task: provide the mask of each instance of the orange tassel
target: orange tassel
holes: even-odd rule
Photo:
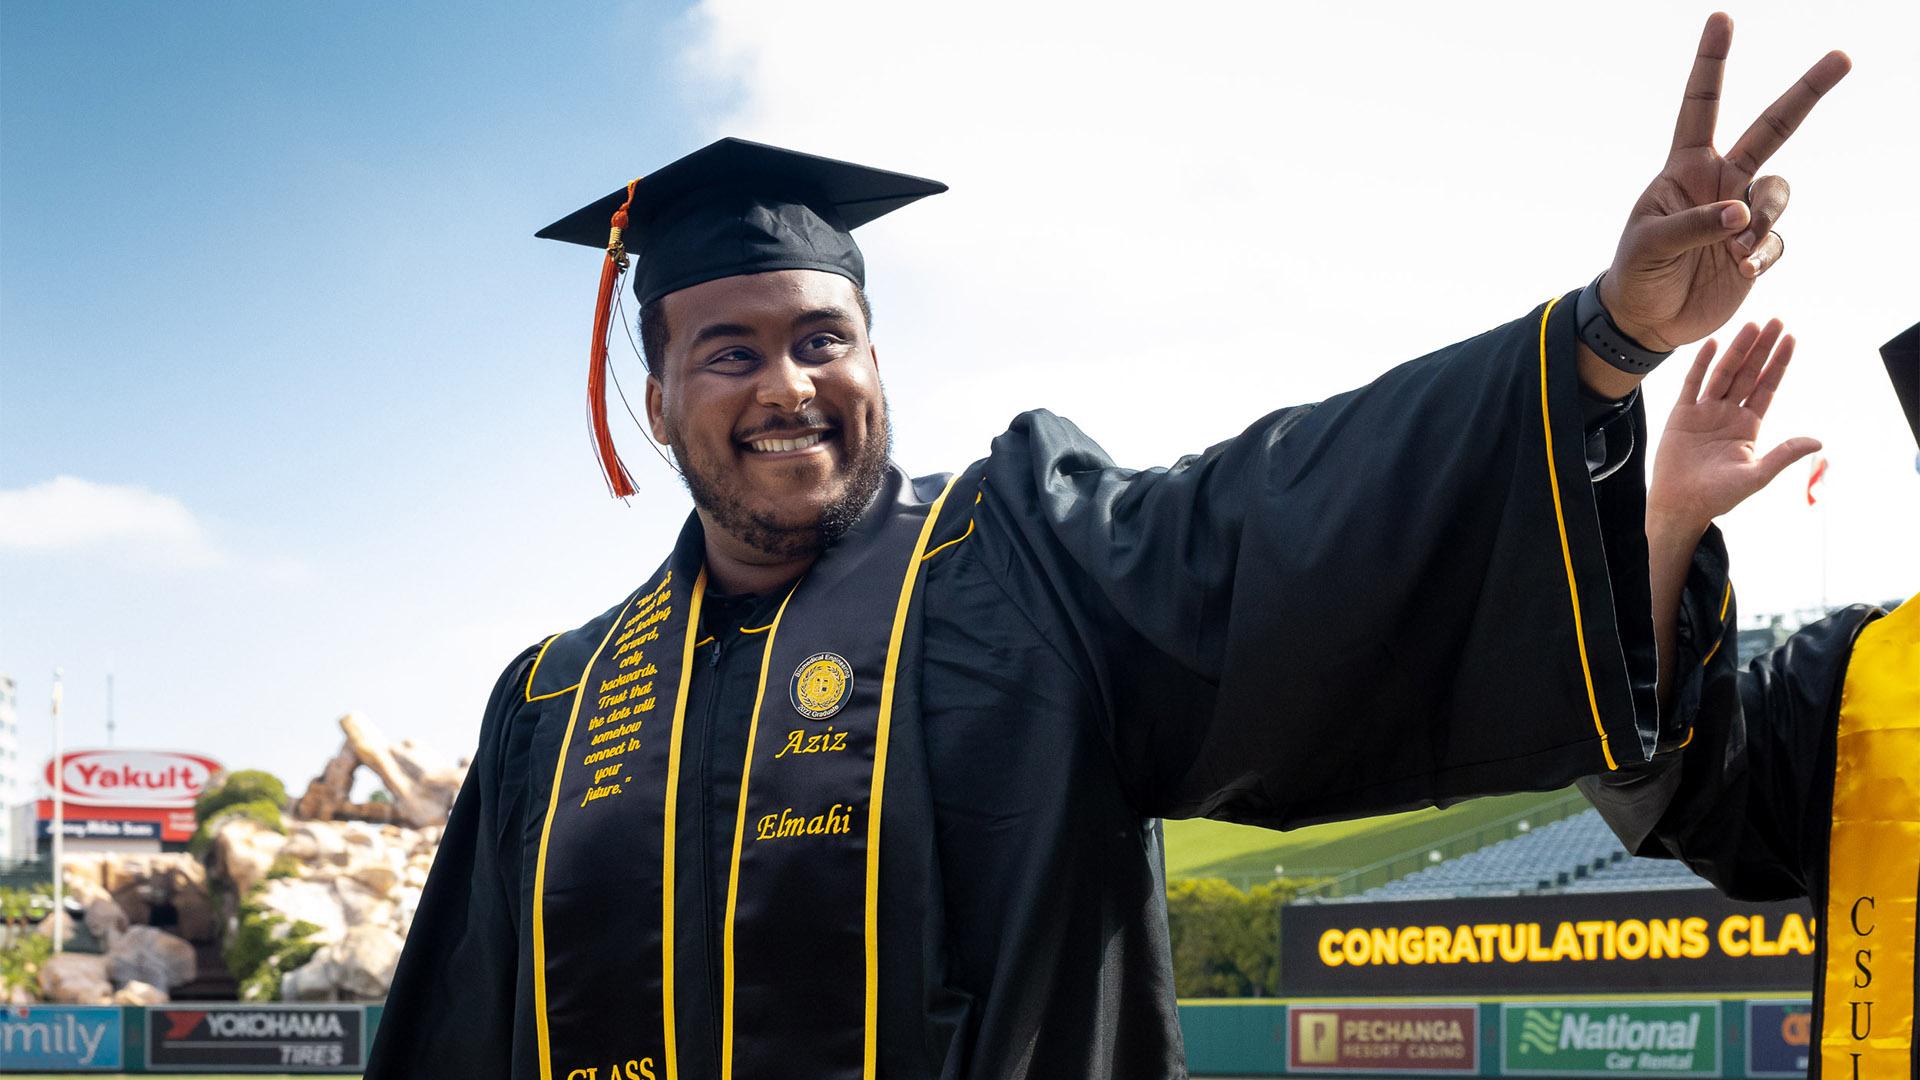
[[[590,419],[598,460],[610,491],[614,496],[624,498],[637,493],[631,478],[618,455],[608,423],[605,387],[609,363],[608,341],[614,292],[627,266],[622,234],[628,223],[628,214],[636,181],[628,185],[628,199],[613,215],[607,252],[599,285],[591,344],[588,386]]]

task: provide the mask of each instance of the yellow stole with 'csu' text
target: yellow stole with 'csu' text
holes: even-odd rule
[[[1845,677],[1839,714],[1825,923],[1826,965],[1822,987],[1821,1074],[1828,1080],[1910,1080],[1916,1075],[1913,1036],[1916,989],[1916,893],[1920,891],[1920,596],[1866,627],[1856,639]]]
[[[896,687],[918,667],[901,646],[923,556],[951,479],[910,480],[895,470],[866,514],[791,588],[761,643],[760,671],[740,779],[726,900],[717,1040],[720,1080],[785,1076],[870,1080],[875,1077],[878,988],[877,898],[883,793]],[[542,1080],[679,1080],[675,991],[676,824],[689,722],[686,707],[705,587],[704,544],[697,520],[689,524],[668,560],[606,624],[575,692],[552,781],[536,866],[532,920],[536,1028]]]

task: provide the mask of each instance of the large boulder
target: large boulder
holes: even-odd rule
[[[125,984],[136,981],[147,983],[164,991],[192,982],[198,973],[194,947],[185,939],[150,926],[135,926],[114,938],[106,956],[109,977],[114,984]]]
[[[89,933],[101,941],[108,941],[116,934],[124,932],[129,927],[129,919],[124,909],[110,897],[102,895],[86,903],[83,921]]]
[[[210,876],[224,879],[232,884],[235,895],[244,896],[269,873],[275,860],[288,843],[288,838],[250,818],[235,816],[220,825],[208,850],[207,862]]]
[[[285,844],[280,853],[310,869],[328,865],[342,865],[349,859],[345,837],[335,823],[319,821],[301,821],[289,828]]]
[[[89,853],[65,856],[61,872],[65,894],[85,905],[93,900],[110,896],[110,892],[103,882],[109,872],[108,861],[113,857]]]
[[[76,944],[84,930],[84,921],[74,917],[66,910],[57,909],[39,920],[34,929],[41,936],[59,941],[61,948],[70,948]]]
[[[352,927],[341,940],[322,950],[326,955],[331,982],[348,997],[367,1000],[383,999],[388,992],[404,943],[399,934],[384,926],[365,925]]]
[[[59,1004],[111,1004],[113,987],[108,974],[108,958],[97,954],[61,953],[49,957],[40,966],[39,981],[43,997],[48,1002]]]
[[[339,1001],[339,992],[332,979],[329,948],[323,947],[306,964],[285,973],[281,976],[280,993],[281,1000],[291,1002]]]
[[[141,981],[135,980],[127,983],[114,993],[112,997],[113,1003],[118,1005],[151,1006],[166,1004],[171,1000],[169,994],[157,987]]]
[[[341,902],[330,882],[291,878],[277,878],[266,881],[252,897],[252,902],[280,916],[289,924],[302,921],[312,924],[316,929],[311,938],[322,943],[338,940],[348,929]]]
[[[384,892],[376,892],[354,878],[341,877],[334,880],[333,886],[340,902],[346,924],[349,929],[366,925],[391,925],[394,915],[394,904],[386,899]]]
[[[395,909],[395,927],[403,938],[410,933],[411,926],[418,908],[422,892],[420,888],[409,885],[401,885],[391,894]]]
[[[380,896],[388,894],[399,884],[401,875],[390,863],[369,862],[352,869],[350,876],[351,880]]]

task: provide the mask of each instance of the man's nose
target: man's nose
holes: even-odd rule
[[[782,356],[763,366],[757,389],[759,404],[765,407],[794,412],[799,411],[811,403],[815,395],[812,374],[806,367],[796,362],[790,357]]]

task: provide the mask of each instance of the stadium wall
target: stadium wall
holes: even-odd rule
[[[155,1007],[40,1005],[0,1006],[0,1072],[127,1073],[242,1073],[359,1075],[384,1008],[378,1004],[271,1005],[182,1003]]]
[[[1191,1072],[1196,1076],[1439,1075],[1494,1077],[1679,1077],[1784,1078],[1805,1076],[1810,1034],[1810,1003],[1804,995],[1526,997],[1495,999],[1247,1000],[1183,1001],[1178,1008]],[[0,1072],[132,1073],[209,1072],[354,1075],[360,1073],[383,1007],[376,1005],[185,1005],[152,1007],[0,1006]]]
[[[1193,1076],[1302,1077],[1325,1075],[1531,1077],[1714,1077],[1782,1080],[1806,1076],[1811,1034],[1811,1005],[1804,993],[1742,996],[1580,996],[1449,999],[1425,998],[1303,1001],[1195,1000],[1179,1004],[1189,1066]]]

